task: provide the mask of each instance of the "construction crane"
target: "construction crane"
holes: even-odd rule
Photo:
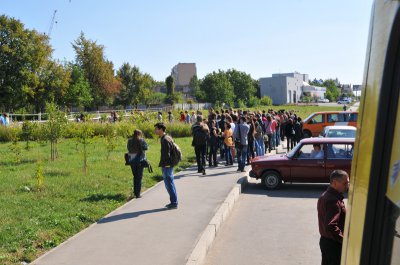
[[[54,10],[54,11],[51,22],[49,28],[47,36],[50,38],[50,34],[51,35],[54,24],[58,22],[56,21],[55,20],[56,15],[57,11],[57,10]]]

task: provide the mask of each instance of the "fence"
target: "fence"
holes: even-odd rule
[[[100,120],[102,115],[106,114],[109,119],[112,112],[116,112],[121,115],[121,112],[123,112],[122,116],[127,117],[131,116],[133,112],[141,111],[152,112],[165,112],[170,111],[174,109],[183,110],[198,110],[207,109],[213,106],[211,103],[197,103],[191,104],[183,103],[181,104],[175,104],[174,106],[168,105],[157,105],[149,107],[144,106],[140,106],[136,109],[130,108],[120,110],[105,108],[107,107],[99,108],[103,110],[84,112],[90,115],[92,120],[96,121]],[[19,122],[26,120],[34,121],[39,122],[47,122],[47,113],[27,114],[16,114],[10,113],[9,115],[10,121]],[[67,115],[68,120],[72,121],[78,119],[81,113],[82,112],[69,112]]]

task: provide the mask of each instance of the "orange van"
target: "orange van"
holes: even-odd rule
[[[353,126],[356,127],[358,116],[358,112],[348,111],[325,111],[323,112],[316,112],[307,117],[303,122],[303,133],[305,138],[312,137],[310,136],[317,137],[326,126],[343,125]]]

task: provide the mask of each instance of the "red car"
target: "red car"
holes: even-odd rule
[[[344,170],[350,175],[352,156],[353,156],[354,138],[308,138],[300,141],[296,147],[288,153],[278,155],[257,157],[251,161],[252,170],[250,172],[250,177],[260,179],[267,189],[276,189],[284,182],[328,183],[331,172],[336,169],[340,169]]]

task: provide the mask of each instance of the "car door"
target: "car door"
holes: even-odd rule
[[[307,128],[311,133],[311,135],[315,137],[318,136],[325,126],[325,114],[321,113],[323,114],[317,114],[314,116],[308,121]]]
[[[317,157],[313,157],[312,155],[314,148],[312,143],[310,144],[302,144],[302,145],[293,157],[291,163],[291,171],[290,182],[326,182],[325,173],[325,155],[321,144],[321,149],[322,155]]]
[[[326,174],[328,180],[330,175],[334,170],[338,169],[345,170],[350,176],[351,163],[353,155],[354,143],[330,143],[326,145],[326,160],[325,162]]]

